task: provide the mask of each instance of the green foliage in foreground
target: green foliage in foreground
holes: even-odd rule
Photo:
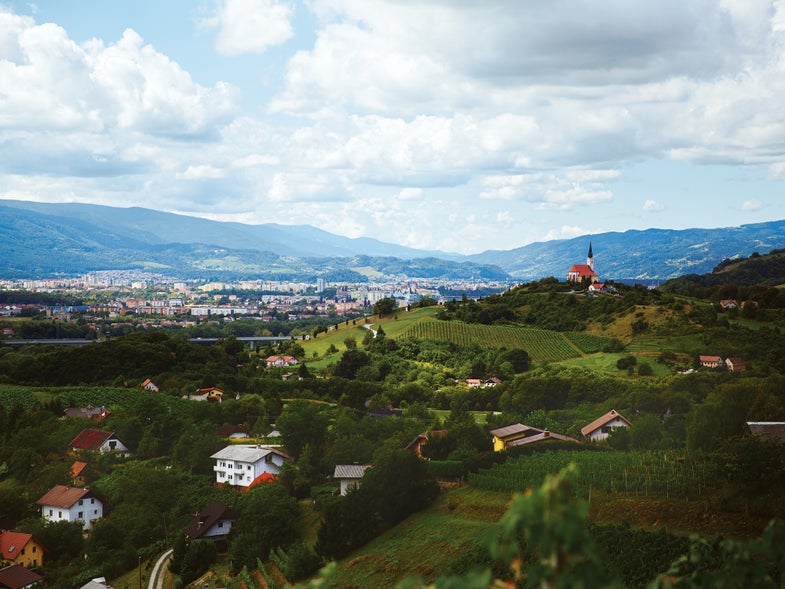
[[[513,587],[565,588],[580,587],[587,589],[620,588],[624,586],[618,568],[608,562],[603,549],[587,523],[588,506],[585,501],[575,501],[573,489],[577,468],[572,463],[558,475],[549,475],[541,487],[516,496],[488,539],[487,545],[492,564],[475,569],[463,575],[439,578],[432,583],[416,578],[409,578],[397,584],[398,589],[509,589]],[[688,554],[679,558],[646,585],[650,589],[670,589],[758,587],[765,588],[781,587],[785,577],[785,526],[782,522],[772,522],[758,539],[747,542],[737,542],[725,539],[709,541],[696,537],[691,538]],[[319,577],[297,588],[323,589],[330,586],[330,580],[335,574],[337,565],[333,562],[321,571]]]

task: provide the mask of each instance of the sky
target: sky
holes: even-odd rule
[[[785,218],[785,0],[236,0],[0,0],[0,199],[138,206],[225,221],[311,225],[346,237],[370,237],[415,248],[464,253],[512,249],[531,243],[628,229],[726,227]]]

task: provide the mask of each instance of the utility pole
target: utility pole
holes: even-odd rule
[[[142,558],[140,554],[138,557],[138,575],[139,589],[142,589],[142,579],[141,564]]]

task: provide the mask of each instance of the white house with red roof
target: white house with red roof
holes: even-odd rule
[[[87,531],[92,529],[94,522],[103,515],[103,503],[93,495],[89,489],[60,485],[56,485],[36,502],[42,508],[42,518],[47,521],[56,522],[64,521],[71,522],[79,521],[83,522],[83,530]]]
[[[723,364],[722,358],[720,356],[706,355],[699,355],[699,362],[701,366],[711,368],[720,368]]]
[[[284,367],[297,365],[298,361],[295,357],[286,355],[282,356],[274,355],[266,358],[266,367]]]
[[[72,441],[70,445],[73,451],[77,452],[84,450],[96,451],[101,453],[118,452],[129,456],[129,451],[126,445],[112,432],[90,429],[84,429]]]
[[[585,426],[581,430],[581,434],[592,441],[599,441],[604,440],[609,436],[611,431],[615,428],[622,427],[629,427],[632,423],[614,409],[612,409],[602,416]]]
[[[216,482],[219,486],[228,485],[243,488],[251,486],[257,478],[263,475],[280,475],[283,464],[292,459],[285,452],[278,448],[264,445],[246,445],[234,444],[228,446],[211,456],[216,462],[213,469],[216,474]]]

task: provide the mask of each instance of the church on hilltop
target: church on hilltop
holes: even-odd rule
[[[594,270],[594,258],[591,241],[590,243],[586,263],[587,264],[574,264],[567,273],[567,282],[582,283],[585,281],[591,284],[599,283],[599,277]]]

